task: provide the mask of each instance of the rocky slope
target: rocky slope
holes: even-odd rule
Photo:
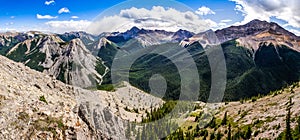
[[[1,114],[0,121],[1,125],[0,130],[1,131],[0,136],[1,139],[37,139],[56,138],[61,139],[66,138],[70,139],[74,137],[81,138],[91,138],[95,136],[93,133],[77,114],[72,111],[77,105],[72,87],[66,85],[56,80],[55,80],[44,74],[34,71],[27,67],[21,64],[15,63],[2,56],[0,56],[1,61],[0,63],[1,67],[0,76],[1,86],[0,91],[1,101],[0,110]]]
[[[52,34],[27,33],[24,38],[17,40],[11,42],[15,42],[15,45],[11,45],[7,44],[0,47],[5,50],[2,54],[15,61],[21,62],[30,67],[36,70],[41,71],[50,75],[66,83],[82,87],[91,87],[101,83],[102,81],[102,77],[106,72],[106,67],[103,65],[101,60],[93,55],[86,47],[86,46],[81,39],[75,37],[67,41],[62,40],[60,36]],[[21,34],[17,34],[12,38],[20,38]],[[11,35],[7,35],[3,38],[7,38]],[[71,38],[69,34],[63,39],[67,37]],[[88,39],[92,39],[91,37]]]
[[[299,116],[300,108],[300,83],[298,82],[292,85],[287,87],[280,90],[275,91],[266,96],[262,96],[254,97],[251,99],[246,100],[242,100],[238,102],[231,102],[215,104],[213,106],[217,107],[217,109],[212,111],[217,113],[214,115],[214,121],[203,122],[203,118],[210,113],[203,109],[202,110],[203,104],[199,105],[201,109],[197,109],[187,118],[185,123],[181,126],[185,133],[189,132],[195,135],[195,139],[203,139],[205,133],[207,133],[205,138],[209,138],[213,135],[216,137],[220,136],[220,139],[228,139],[229,127],[231,134],[231,139],[277,139],[281,133],[285,131],[286,127],[286,120],[288,104],[290,98],[292,99],[291,112],[291,128],[293,129],[299,124],[297,121]],[[207,124],[203,127],[196,127],[200,124]],[[245,135],[248,131],[248,136]],[[209,107],[209,104],[205,105]]]
[[[0,138],[3,139],[111,139],[125,139],[125,133],[127,121],[140,121],[142,116],[146,116],[145,112],[152,106],[157,108],[163,104],[162,100],[145,93],[125,83],[118,88],[116,92],[96,91],[91,91],[67,85],[44,74],[30,69],[22,64],[14,62],[0,55],[0,125]],[[125,110],[125,108],[134,109],[138,112]]]
[[[247,125],[254,125],[252,132],[259,131],[259,133],[252,138],[265,138],[274,139],[278,137],[280,133],[284,131],[286,127],[286,119],[287,111],[286,111],[288,104],[289,98],[293,98],[292,99],[293,104],[291,108],[291,117],[293,120],[297,120],[300,114],[300,86],[299,88],[300,83],[296,83],[293,85],[278,91],[272,92],[268,96],[259,98],[254,98],[250,100],[243,102],[232,102],[228,104],[221,108],[222,111],[216,117],[222,118],[227,111],[228,116],[233,119],[233,122],[237,123],[241,127]],[[291,125],[293,129],[297,125],[296,121],[292,121]],[[258,122],[258,124],[254,124]]]
[[[220,42],[224,42],[235,39],[252,35],[256,35],[259,34],[263,32],[269,31],[273,33],[274,34],[280,34],[284,35],[289,36],[294,40],[299,40],[299,37],[296,36],[292,33],[286,30],[280,26],[276,23],[272,22],[269,23],[269,22],[257,20],[254,20],[244,25],[237,26],[233,26],[219,30],[215,31],[215,32],[218,37],[220,41]]]

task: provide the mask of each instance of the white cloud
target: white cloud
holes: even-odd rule
[[[71,16],[72,19],[78,19],[80,17],[76,16]]]
[[[290,29],[289,31],[293,33],[298,36],[300,36],[300,31],[295,29]]]
[[[214,21],[207,19],[201,19],[199,15],[195,14],[194,12],[188,11],[182,12],[172,8],[166,8],[159,6],[154,6],[150,9],[140,8],[131,7],[133,8],[121,10],[118,14],[111,16],[107,16],[95,21],[89,26],[88,31],[89,32],[97,34],[104,32],[120,31],[124,31],[129,29],[134,26],[139,28],[152,29],[161,29],[169,31],[176,31],[182,29],[188,30],[197,33],[211,29],[218,25]]]
[[[0,32],[17,32],[19,31],[13,28],[0,28]]]
[[[238,11],[242,11],[240,12],[244,13],[243,8],[241,5],[236,5],[234,10]]]
[[[230,19],[225,19],[220,21],[222,23],[227,23],[233,21]]]
[[[45,23],[46,25],[48,30],[52,32],[61,33],[73,31],[86,31],[86,29],[89,25],[92,22],[85,20],[79,20],[77,21],[73,20],[70,20],[66,21],[50,21]]]
[[[16,17],[14,16],[9,17],[12,19],[13,19]]]
[[[13,22],[9,22],[4,24],[7,26],[12,25],[15,23]]]
[[[47,5],[54,4],[56,2],[53,0],[49,0],[51,1],[45,1],[45,5]]]
[[[214,14],[212,15],[216,14],[214,11],[209,8],[205,6],[203,6],[199,8],[198,9],[196,12],[197,14],[201,15],[205,15]]]
[[[236,23],[236,25],[240,24],[244,24],[254,19],[258,19],[262,20],[269,21],[273,18],[276,18],[284,21],[288,24],[282,25],[286,27],[289,26],[296,28],[300,28],[300,7],[299,9],[300,1],[298,0],[229,0],[236,3],[236,7],[235,10],[239,12],[241,12],[244,17],[244,20],[240,22]],[[299,30],[293,30],[292,32],[296,33],[296,34],[300,32]]]
[[[38,14],[36,15],[37,19],[55,19],[59,17],[55,16],[47,15],[42,15]]]
[[[59,14],[66,13],[70,13],[70,10],[66,7],[61,8],[58,12]]]
[[[230,0],[236,3],[236,6],[235,10],[236,10],[243,13],[244,17],[244,20],[240,23],[246,23],[254,19],[258,19],[263,20],[270,21],[272,16],[273,17],[282,20],[288,23],[288,25],[292,26],[293,27],[300,28],[300,7],[299,9],[300,1],[298,0],[247,0]]]

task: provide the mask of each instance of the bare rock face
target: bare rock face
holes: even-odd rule
[[[277,24],[272,22],[271,23],[264,21],[254,20],[244,25],[238,26],[233,26],[219,30],[215,31],[209,30],[205,32],[197,34],[187,39],[182,40],[180,44],[183,46],[189,45],[197,41],[210,40],[213,38],[217,38],[219,44],[232,40],[236,40],[239,46],[246,47],[254,52],[258,50],[261,43],[269,44],[273,44],[275,46],[280,46],[284,45],[296,51],[300,52],[300,38],[292,33],[286,30]],[[205,43],[199,42],[202,44],[207,44]]]
[[[9,58],[17,62],[21,62],[30,67],[39,71],[42,71],[47,74],[65,83],[86,88],[87,87],[95,86],[102,83],[102,76],[105,74],[106,68],[100,59],[95,57],[86,47],[82,41],[78,38],[73,39],[68,42],[63,41],[59,36],[54,34],[42,35],[38,36],[35,34],[31,33],[34,37],[26,36],[30,39],[19,40],[20,42],[13,46],[5,55]],[[102,70],[100,72],[96,70],[96,66],[101,66]]]
[[[95,85],[102,82],[102,75],[99,74],[95,69],[97,61],[100,61],[88,51],[85,46],[80,39],[74,39],[64,46],[62,53],[59,57],[56,58],[54,63],[46,72],[46,73],[55,77],[57,77],[62,76],[59,74],[62,74],[64,78],[62,80],[69,84],[76,86],[85,87],[87,87]]]
[[[269,23],[269,22],[257,20],[254,20],[244,25],[238,26],[232,26],[224,29],[218,30],[217,29],[216,34],[221,42],[225,42],[230,40],[235,39],[242,37],[245,37],[251,35],[256,35],[263,32],[267,31],[271,31],[275,33],[278,33],[283,34],[289,36],[293,36],[291,37],[295,39],[299,38],[292,33],[279,26],[279,25],[273,22]]]
[[[288,47],[293,50],[300,52],[300,38],[298,39],[293,36],[291,36],[279,33],[275,33],[269,30],[258,34],[251,36],[242,37],[236,40],[239,44],[241,46],[243,46],[251,50],[253,50],[255,51],[259,49],[260,43],[264,42],[262,43],[272,44],[276,46],[280,46],[283,45]]]
[[[218,38],[219,38],[220,42],[224,42],[237,39],[237,42],[239,42],[239,45],[244,46],[255,51],[257,50],[260,43],[262,42],[267,43],[271,43],[276,46],[279,45],[284,45],[288,47],[297,51],[300,51],[300,38],[292,33],[286,30],[277,24],[273,22],[269,23],[269,22],[257,20],[254,20],[244,25],[238,26],[233,26],[221,30],[217,30],[215,33]]]
[[[67,85],[44,74],[30,69],[23,64],[14,62],[0,55],[0,139],[122,139],[126,139],[125,135],[126,125],[129,121],[140,121],[141,117],[146,115],[146,110],[150,110],[151,107],[158,107],[164,104],[162,100],[145,93],[131,86],[127,83],[122,84],[115,92],[99,91],[91,91],[80,88]],[[136,108],[139,112],[133,112],[123,109],[126,107],[131,109]]]
[[[146,117],[148,111],[149,113],[151,109],[158,108],[162,106],[164,102],[163,100],[146,93],[136,88],[131,86],[127,83],[123,82],[114,92],[100,91],[93,91],[95,92],[79,89],[81,88],[76,88],[75,91],[78,104],[78,113],[80,117],[85,122],[86,122],[95,133],[99,134],[103,137],[108,137],[114,139],[119,139],[121,140],[126,139],[125,135],[126,127],[129,122],[141,122],[143,117]]]
[[[77,105],[74,95],[72,87],[66,85],[58,81],[53,79],[46,75],[32,70],[22,64],[15,63],[1,56],[1,60],[0,65],[1,69],[0,74],[0,93],[1,101],[0,110],[1,114],[0,121],[0,139],[51,139],[55,138],[60,139],[73,138],[79,136],[86,139],[95,137],[92,132],[77,114],[71,110]]]

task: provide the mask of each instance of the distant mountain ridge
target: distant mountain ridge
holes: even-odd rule
[[[210,30],[202,33],[195,34],[188,38],[181,40],[179,44],[188,50],[193,57],[199,69],[201,90],[199,99],[205,102],[208,97],[210,88],[210,83],[211,71],[207,57],[204,52],[210,49],[203,45],[203,43],[214,44],[219,45],[223,50],[227,66],[227,85],[224,100],[237,100],[243,98],[248,98],[256,95],[260,93],[265,94],[269,92],[280,88],[287,84],[300,80],[300,68],[299,37],[286,30],[275,23],[269,23],[265,21],[255,20],[245,25],[229,27],[221,30],[214,31]],[[177,74],[171,72],[174,67],[169,63],[167,59],[156,56],[147,55],[139,59],[132,68],[132,84],[148,92],[150,87],[147,87],[148,77],[154,72],[161,71],[160,68],[166,69],[164,77],[175,78]],[[138,39],[136,37],[127,41],[125,40],[101,47],[98,56],[102,58],[109,65],[113,61],[114,55],[117,51],[125,51],[133,54],[143,47],[136,47],[142,45],[141,41],[134,41],[138,43],[133,45],[132,41]],[[167,98],[175,99],[173,95],[178,95],[180,82],[175,82],[169,81],[171,92]],[[160,42],[162,44],[154,47],[162,47],[166,44],[171,43],[176,47],[176,41]],[[152,37],[162,38],[153,34],[156,31],[149,31]],[[133,51],[127,48],[134,48]],[[212,40],[209,38],[218,38]],[[109,79],[109,77],[104,79]]]
[[[299,37],[283,28],[276,23],[257,20],[254,20],[244,25],[236,26],[230,26],[230,27],[214,31],[215,35],[218,39],[220,44],[232,40],[236,40],[241,44],[239,45],[244,46],[250,49],[252,49],[257,50],[257,46],[262,42],[267,42],[280,45],[284,45],[289,47],[295,50],[300,51],[300,37]],[[196,41],[197,41],[202,38],[203,35],[207,32],[213,32],[212,30],[201,33],[199,33],[187,39],[182,41],[181,44],[191,44]]]
[[[145,46],[157,45],[158,44],[170,42],[180,42],[181,40],[189,38],[193,36],[195,34],[194,33],[184,30],[181,29],[176,32],[172,32],[161,30],[152,30],[140,29],[136,27],[132,27],[131,29],[126,31],[126,32],[114,34],[107,37],[108,40],[112,40],[111,41],[116,43],[125,42],[131,39],[136,39],[140,41]]]
[[[75,84],[69,81],[76,79],[80,81],[80,85],[88,88],[88,85],[109,84],[109,69],[117,51],[123,51],[129,54],[133,54],[144,48],[155,46],[160,47],[168,45],[180,46],[188,50],[197,64],[202,81],[202,90],[200,99],[205,100],[207,96],[210,86],[209,80],[211,75],[206,54],[204,53],[208,48],[203,47],[204,42],[209,42],[211,37],[215,37],[219,40],[210,43],[219,43],[223,50],[227,65],[227,72],[228,82],[225,95],[225,100],[236,100],[242,98],[254,96],[259,93],[267,93],[271,90],[274,90],[294,81],[300,80],[300,60],[299,51],[300,41],[299,37],[281,27],[275,23],[269,23],[265,21],[253,20],[247,24],[239,26],[233,26],[215,31],[210,30],[202,33],[195,34],[185,30],[179,30],[176,32],[170,32],[162,30],[151,30],[141,29],[134,27],[125,32],[104,33],[99,35],[93,35],[83,32],[73,32],[61,34],[45,34],[38,32],[16,33],[8,33],[0,34],[0,54],[4,55],[16,61],[21,62],[32,68],[46,73],[68,84]],[[170,73],[168,70],[174,69],[166,59],[157,59],[157,56],[145,56],[139,59],[136,64],[140,68],[131,72],[139,77],[133,77],[131,84],[146,91],[148,87],[143,87],[143,83],[137,83],[141,81],[147,82],[146,75],[151,73],[146,68],[152,67],[158,70],[158,68],[166,68],[166,74]],[[171,84],[174,92],[178,92],[177,81]],[[73,74],[81,76],[75,78]],[[148,60],[154,60],[150,63]],[[175,75],[167,75],[172,77]]]

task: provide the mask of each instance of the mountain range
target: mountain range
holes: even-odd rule
[[[187,50],[196,65],[200,80],[199,100],[204,102],[192,102],[193,113],[179,113],[183,119],[183,124],[165,139],[195,138],[195,139],[232,136],[238,139],[259,138],[267,138],[276,139],[285,136],[288,115],[291,120],[290,125],[294,128],[293,135],[298,138],[298,131],[300,127],[299,108],[299,103],[291,100],[299,100],[300,58],[299,37],[281,27],[276,23],[254,20],[244,25],[230,27],[215,31],[210,30],[200,33],[194,33],[184,30],[179,30],[175,32],[141,29],[135,27],[125,32],[103,33],[99,35],[94,35],[83,32],[72,32],[61,34],[48,34],[36,31],[22,33],[14,32],[0,33],[0,64],[0,139],[140,139],[153,137],[165,133],[176,125],[171,121],[159,125],[157,130],[138,123],[142,122],[155,121],[162,117],[166,117],[178,102],[172,101],[179,98],[181,88],[195,88],[195,84],[181,86],[180,72],[189,69],[191,64],[186,64],[184,69],[178,69],[174,63],[187,59],[182,50]],[[222,49],[226,64],[226,75],[227,81],[223,103],[216,103],[208,100],[212,86],[212,68],[208,57],[218,46]],[[112,85],[111,71],[115,60],[139,55],[145,50],[151,53],[144,54],[133,62],[129,70],[129,81],[122,82]],[[149,82],[154,74],[159,74],[166,79],[167,88],[165,95],[152,91]],[[153,48],[163,48],[161,54],[168,54],[169,58],[152,52]],[[113,75],[122,81],[125,69],[121,69],[120,73]],[[188,77],[191,84],[198,77]],[[215,114],[209,113],[211,105],[215,110]],[[286,115],[284,111],[290,109],[290,114]],[[202,123],[208,124],[199,129]],[[185,107],[180,105],[179,110]],[[207,117],[212,119],[206,122]],[[116,55],[121,52],[121,56]],[[133,122],[133,126],[128,122]]]
[[[210,41],[209,38],[215,37],[218,39],[215,43],[219,44],[222,48],[226,60],[227,76],[227,82],[224,100],[237,100],[267,93],[299,80],[299,57],[299,46],[300,38],[281,27],[275,23],[269,23],[265,21],[254,20],[245,25],[229,27],[215,32],[210,30],[203,33],[193,34],[195,33],[184,33],[181,42],[171,38],[180,31],[173,33],[156,31],[162,35],[157,36],[153,35],[153,31],[148,31],[150,35],[142,40],[140,39],[146,35],[141,35],[135,27],[136,33],[135,38],[128,40],[114,40],[110,43],[100,49],[98,56],[102,58],[106,65],[110,66],[114,58],[110,54],[114,54],[118,51],[124,51],[133,54],[141,48],[148,46],[144,42],[152,42],[155,47],[162,47],[167,44],[175,47],[180,46],[184,47],[189,51],[197,65],[200,77],[200,94],[199,99],[203,101],[207,100],[211,86],[210,82],[211,78],[211,71],[206,52],[210,49],[203,45],[203,41],[207,40]],[[180,95],[180,78],[177,72],[173,69],[177,69],[169,59],[156,55],[149,55],[140,58],[135,62],[131,68],[131,84],[150,93],[150,90],[147,83],[152,74],[157,73],[161,73],[167,80],[169,89],[166,94],[166,99],[177,99],[176,95]],[[123,36],[123,33],[107,37],[107,39]],[[159,38],[160,45],[152,40],[152,38]],[[147,30],[141,29],[144,34]],[[173,55],[178,59],[181,57]],[[169,39],[166,43],[164,42]]]
[[[140,49],[170,45],[186,48],[192,56],[197,65],[200,78],[200,93],[199,100],[206,101],[208,97],[211,85],[211,71],[206,52],[210,49],[203,45],[203,40],[210,40],[207,35],[210,34],[217,37],[218,41],[224,53],[227,70],[227,82],[224,100],[238,100],[244,98],[248,98],[260,94],[265,94],[269,92],[280,88],[288,84],[299,80],[300,76],[300,55],[299,50],[300,38],[276,24],[258,20],[254,20],[244,25],[238,26],[233,26],[215,31],[210,30],[203,33],[196,34],[185,30],[179,30],[176,32],[170,32],[162,30],[148,30],[135,27],[125,32],[119,32],[105,33],[98,35],[93,35],[83,32],[73,32],[61,34],[46,34],[34,31],[23,33],[2,33],[0,36],[0,54],[5,56],[15,61],[23,63],[31,68],[45,73],[65,83],[86,88],[92,88],[101,85],[106,85],[111,84],[110,73],[110,68],[116,53],[122,51],[128,54],[136,54]],[[135,86],[147,92],[151,92],[147,82],[153,73],[161,73],[167,79],[168,89],[164,99],[176,99],[180,93],[180,78],[177,69],[169,59],[158,55],[146,55],[135,61],[130,70],[130,83]]]

